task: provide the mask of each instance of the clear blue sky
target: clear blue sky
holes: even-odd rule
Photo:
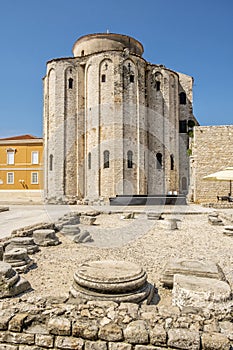
[[[150,0],[146,1],[132,0],[119,0],[115,1],[97,0],[80,1],[74,0],[1,0],[0,9],[0,43],[1,47],[0,64],[1,69],[0,88],[0,116],[1,120],[0,137],[29,133],[38,136],[42,136],[42,79],[45,74],[47,61],[53,58],[66,57],[72,57],[72,45],[78,37],[87,34],[108,31],[133,36],[144,45],[144,58],[153,64],[162,64],[171,69],[188,74],[194,77],[194,113],[201,125],[233,124],[233,115],[232,111],[233,99],[233,0]]]

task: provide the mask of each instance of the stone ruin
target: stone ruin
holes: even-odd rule
[[[37,244],[35,244],[35,242],[32,237],[13,237],[5,243],[5,250],[6,252],[12,250],[10,249],[19,248],[24,248],[26,249],[28,254],[33,254],[39,251],[39,248]]]
[[[223,273],[220,269],[214,262],[210,261],[206,262],[187,259],[176,259],[171,261],[166,264],[161,277],[161,282],[165,287],[169,288],[173,288],[173,280],[175,274],[190,275],[201,277],[213,278],[221,280],[225,279],[224,278]]]
[[[82,348],[86,350],[98,349],[111,350],[177,349],[230,349],[233,342],[232,310],[233,306],[231,289],[221,269],[214,262],[195,261],[188,259],[181,259],[169,262],[164,269],[161,281],[165,287],[172,288],[172,299],[173,305],[169,305],[168,309],[163,310],[164,306],[151,305],[157,289],[147,281],[146,273],[140,266],[124,261],[95,261],[80,265],[74,275],[68,302],[60,305],[48,305],[48,310],[41,308],[44,313],[37,321],[28,334],[28,325],[32,323],[36,316],[35,309],[30,316],[30,307],[25,305],[20,312],[20,302],[14,315],[14,309],[9,317],[0,309],[0,327],[4,327],[0,337],[0,348],[15,347],[16,338],[20,345],[18,350],[31,349],[42,346],[53,349]],[[19,295],[31,290],[30,283],[23,278],[8,263],[0,261],[0,298],[6,298]],[[28,255],[39,249],[33,237],[22,237],[18,240],[14,237],[6,243],[0,244],[0,260],[4,258],[5,254],[13,250],[24,249]],[[72,224],[67,220],[68,234],[74,229],[77,222]],[[37,333],[46,317],[46,322],[43,326],[43,333]],[[231,232],[231,226],[225,226],[224,230]],[[76,236],[86,231],[81,230]],[[35,301],[35,306],[41,301]],[[62,311],[58,312],[59,306]],[[32,320],[28,322],[27,317]]]
[[[70,238],[76,243],[84,243],[91,242],[93,241],[92,237],[88,231],[81,229],[80,231],[80,226],[76,224],[77,225],[73,224],[74,225],[64,225],[61,230],[60,232],[65,236],[69,237]]]
[[[179,259],[170,262],[166,264],[161,280],[162,283],[165,287],[172,288],[173,304],[177,306],[182,310],[186,308],[201,311],[207,310],[214,313],[223,312],[230,313],[233,307],[232,293],[231,288],[225,277],[221,268],[216,264],[210,261],[204,261],[186,260]]]
[[[213,212],[209,214],[208,217],[208,221],[211,225],[218,226],[222,226],[224,225],[222,220],[219,216],[219,213],[215,212]]]
[[[54,246],[59,244],[60,243],[58,238],[55,233],[55,230],[49,229],[40,229],[33,231],[33,238],[35,242],[38,246]]]
[[[19,273],[27,273],[34,263],[34,261],[28,256],[27,251],[25,248],[11,248],[13,249],[4,252],[3,258],[4,262],[8,263],[9,264]]]
[[[223,234],[227,236],[233,236],[233,226],[224,226]]]
[[[3,298],[16,296],[31,289],[31,286],[29,282],[21,276],[14,270],[10,264],[2,261],[0,261],[0,299]]]
[[[113,301],[119,303],[124,302],[140,303],[146,299],[149,304],[153,297],[154,291],[154,287],[147,280],[146,272],[139,266],[133,263],[125,261],[102,260],[104,261],[94,261],[85,263],[80,265],[74,275],[74,279],[73,284],[70,289],[70,300],[98,300]]]

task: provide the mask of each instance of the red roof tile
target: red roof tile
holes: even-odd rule
[[[6,138],[0,138],[0,140],[20,140],[35,139],[40,139],[40,137],[33,136],[33,135],[26,134],[24,135],[15,136]]]

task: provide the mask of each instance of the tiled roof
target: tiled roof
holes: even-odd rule
[[[25,134],[25,135],[14,136],[12,137],[4,138],[0,138],[0,140],[25,140],[29,139],[27,140],[31,139],[29,140],[34,139],[40,139],[40,137],[37,137],[29,134]]]

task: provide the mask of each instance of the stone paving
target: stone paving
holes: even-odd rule
[[[1,212],[0,215],[0,239],[9,236],[13,230],[25,226],[42,222],[51,222],[55,221],[63,215],[73,211],[80,211],[84,212],[92,210],[100,210],[106,212],[127,212],[132,211],[138,214],[142,213],[146,214],[151,212],[166,213],[170,215],[184,215],[190,213],[207,213],[213,211],[211,208],[204,208],[198,205],[176,206],[132,206],[128,207],[100,206],[79,206],[75,205],[71,206],[67,205],[9,205],[9,211]],[[231,210],[232,214],[233,210]]]

